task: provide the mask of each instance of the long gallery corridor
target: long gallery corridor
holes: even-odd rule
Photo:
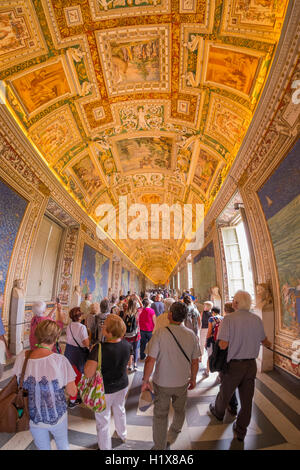
[[[208,406],[214,399],[220,386],[215,384],[217,373],[210,374],[209,378],[203,379],[200,366],[197,381],[197,387],[188,393],[186,419],[181,433],[177,440],[169,449],[174,450],[295,450],[300,450],[300,393],[298,381],[286,375],[275,370],[271,372],[257,375],[252,417],[246,438],[243,443],[233,439],[232,427],[233,417],[227,414],[222,424],[208,413]],[[152,425],[153,405],[145,412],[138,411],[138,402],[141,384],[143,365],[140,361],[137,372],[129,376],[130,387],[126,401],[127,430],[128,434],[126,443],[122,443],[116,438],[111,439],[113,450],[123,451],[140,450],[148,451],[153,447],[152,434]],[[82,405],[68,411],[69,417],[69,441],[71,450],[96,450],[98,447],[94,414]],[[27,431],[15,435],[0,433],[0,450],[36,450],[31,433]],[[11,375],[10,369],[6,369],[0,384],[0,388],[4,387]],[[111,435],[114,435],[113,420],[111,426]],[[51,447],[55,449],[54,440]]]
[[[0,0],[0,450],[50,450],[49,434],[53,434],[52,447],[64,450],[98,450],[143,451],[254,450],[300,450],[300,0]],[[17,389],[24,364],[24,390],[29,402],[16,401],[6,387],[12,377]],[[109,413],[113,408],[116,419],[116,431]],[[91,390],[85,383],[99,380]],[[126,429],[124,406],[126,394]]]

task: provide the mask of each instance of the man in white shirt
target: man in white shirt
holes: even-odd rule
[[[153,376],[153,384],[155,396],[154,405],[153,430],[153,437],[154,445],[153,449],[158,450],[165,450],[168,444],[172,444],[176,439],[181,430],[185,417],[185,410],[187,398],[187,390],[195,388],[200,353],[199,342],[194,332],[184,326],[183,322],[187,314],[187,308],[185,304],[181,302],[176,302],[171,305],[169,315],[169,327],[161,328],[153,335],[148,345],[148,354],[145,364],[142,391],[148,390],[153,391],[149,380],[155,365],[155,370]],[[173,421],[168,432],[168,417],[170,404],[171,400],[173,405],[174,413]]]
[[[253,394],[254,396],[255,380],[257,369],[256,362],[261,344],[267,347],[272,346],[266,337],[262,321],[258,316],[249,311],[251,304],[251,297],[249,293],[244,291],[238,291],[233,298],[232,306],[235,311],[223,319],[218,333],[219,347],[224,350],[228,348],[227,359],[228,370],[222,376],[220,390],[216,398],[215,405],[211,404],[209,408],[211,412],[218,420],[222,421],[227,407],[236,388],[238,387],[241,404],[241,408],[233,427],[235,437],[240,441],[244,440],[251,417]]]

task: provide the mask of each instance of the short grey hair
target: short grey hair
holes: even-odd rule
[[[211,309],[212,308],[213,308],[214,305],[213,302],[209,301],[205,301],[203,304],[203,307],[205,305],[209,305]]]
[[[164,300],[165,312],[169,312],[170,310],[171,305],[176,301],[172,298],[167,298]]]
[[[240,310],[249,310],[251,306],[252,301],[251,296],[247,291],[240,290],[236,292],[233,298],[233,300],[237,302],[239,311]]]
[[[32,306],[32,312],[37,316],[43,316],[44,313],[46,309],[46,303],[42,301],[36,301],[38,302],[34,302]]]

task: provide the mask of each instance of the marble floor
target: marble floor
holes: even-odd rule
[[[217,374],[210,374],[209,378],[202,378],[202,370],[200,365],[196,388],[188,393],[188,399],[186,417],[182,431],[175,443],[171,445],[171,450],[265,450],[300,450],[300,382],[287,374],[277,370],[257,375],[252,417],[244,443],[240,442],[233,438],[232,426],[233,418],[226,415],[222,424],[208,412],[209,403],[213,402],[219,388],[216,382]],[[138,371],[129,375],[130,385],[126,402],[128,439],[124,444],[113,438],[113,450],[150,450],[153,445],[152,438],[152,424],[153,406],[144,413],[138,410],[138,402],[143,371],[143,363],[139,363]],[[81,405],[69,412],[69,441],[71,450],[92,450],[97,449],[97,441],[95,421],[92,412]],[[0,433],[0,450],[34,450],[35,448],[30,431],[14,434]],[[11,376],[12,365],[8,365],[0,382],[0,390],[8,382]],[[111,426],[111,433],[115,432],[112,419]],[[173,417],[170,410],[170,419]],[[53,450],[55,445],[52,440]]]

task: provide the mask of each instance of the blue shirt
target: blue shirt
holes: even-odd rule
[[[155,314],[157,317],[163,313],[164,313],[165,310],[164,303],[159,301],[160,302],[153,302],[151,306],[151,307],[155,312]]]
[[[246,310],[237,310],[224,318],[219,328],[218,339],[229,343],[228,348],[227,363],[232,359],[248,359],[257,358],[258,356],[261,343],[266,337],[262,321],[257,315]]]

